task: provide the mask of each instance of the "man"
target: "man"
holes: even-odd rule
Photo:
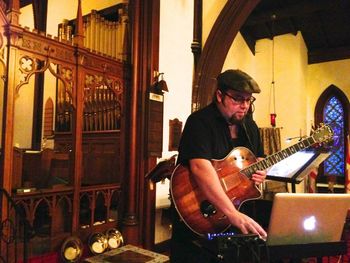
[[[256,100],[251,94],[260,92],[258,85],[250,76],[239,70],[227,70],[217,76],[217,86],[212,103],[204,108],[190,115],[186,122],[180,142],[179,149],[178,163],[188,167],[199,188],[212,205],[226,215],[230,223],[244,234],[253,233],[265,237],[266,233],[262,227],[250,217],[237,210],[232,202],[223,190],[217,174],[210,160],[215,159],[224,159],[236,146],[243,146],[249,149],[258,157],[263,157],[263,150],[260,140],[258,128],[251,116],[252,103]],[[206,262],[194,248],[191,241],[198,237],[187,228],[178,216],[174,208],[173,231],[171,249],[171,262]],[[261,184],[266,178],[266,171],[257,171],[252,176],[252,180],[257,184]]]

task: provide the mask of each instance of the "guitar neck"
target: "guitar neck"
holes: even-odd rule
[[[307,138],[306,138],[295,144],[271,155],[262,160],[252,164],[241,170],[241,173],[245,174],[248,178],[251,178],[254,173],[258,170],[265,170],[290,156],[297,152],[298,152],[307,148],[314,144],[317,141],[311,136]]]

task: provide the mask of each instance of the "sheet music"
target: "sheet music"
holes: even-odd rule
[[[313,157],[317,154],[313,151],[300,151],[290,156],[276,164],[267,170],[267,174],[270,176],[274,176],[281,177],[290,178],[309,161]]]

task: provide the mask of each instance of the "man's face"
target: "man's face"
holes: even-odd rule
[[[239,123],[243,120],[247,113],[251,104],[255,99],[251,93],[244,92],[240,92],[232,90],[225,91],[217,90],[216,95],[218,107],[220,111],[223,115],[227,121],[233,124]]]

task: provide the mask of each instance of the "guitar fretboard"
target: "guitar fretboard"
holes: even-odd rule
[[[254,173],[258,170],[264,170],[283,160],[297,152],[305,149],[309,147],[315,143],[315,139],[311,136],[291,146],[273,154],[269,156],[262,160],[248,166],[240,171],[240,172],[244,174],[249,178],[251,178]]]

